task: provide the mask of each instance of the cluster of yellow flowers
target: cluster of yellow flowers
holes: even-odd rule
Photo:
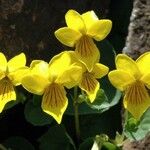
[[[99,63],[100,55],[99,49],[97,47],[94,43],[93,39],[99,41],[104,39],[108,35],[110,31],[112,26],[112,22],[110,20],[104,19],[99,20],[93,11],[89,11],[81,15],[77,12],[73,10],[69,10],[65,16],[67,27],[59,28],[55,33],[56,38],[62,43],[70,47],[74,47],[76,51],[64,51],[57,55],[52,58],[49,63],[42,60],[33,60],[30,65],[30,67],[25,66],[26,62],[25,56],[23,53],[11,59],[8,63],[4,55],[0,52],[0,113],[3,110],[6,103],[12,100],[16,100],[16,95],[14,90],[14,86],[22,85],[25,89],[32,93],[39,95],[43,95],[42,102],[41,106],[44,112],[48,113],[50,115],[59,123],[61,123],[62,117],[66,109],[68,104],[68,100],[66,96],[65,88],[69,89],[75,86],[79,86],[81,90],[85,91],[91,103],[95,100],[97,92],[100,87],[100,85],[97,79],[98,79],[104,76],[108,73],[109,69],[108,67],[104,65]],[[114,86],[122,91],[125,91],[124,102],[124,106],[132,113],[135,118],[139,119],[143,113],[150,105],[150,100],[149,95],[146,88],[150,88],[150,73],[149,69],[150,61],[150,53],[148,52],[141,56],[136,62],[127,56],[123,54],[119,54],[116,58],[116,64],[117,70],[111,71],[108,76],[111,82]]]

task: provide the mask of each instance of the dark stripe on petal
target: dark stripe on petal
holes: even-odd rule
[[[88,73],[90,72],[85,72],[83,75],[82,82],[81,83],[81,87],[85,89],[87,91],[94,91],[96,87],[97,82],[96,81],[96,80],[93,75],[94,74]]]
[[[125,98],[128,102],[129,103],[135,105],[139,105],[144,102],[144,101],[149,99],[150,98],[147,90],[145,86],[142,82],[138,81],[132,85],[128,87],[125,93]]]
[[[0,98],[1,96],[0,101],[7,100],[7,101],[11,100],[15,100],[16,98],[14,94],[14,89],[13,85],[9,79],[7,78],[5,78],[1,80],[0,83]]]
[[[77,42],[75,51],[80,54],[81,57],[88,57],[93,55],[93,50],[97,49],[97,48],[92,38],[91,38],[87,36],[82,36],[78,42]]]
[[[50,106],[52,108],[56,107],[60,106],[59,107],[63,106],[63,102],[65,98],[65,97],[64,93],[63,93],[65,89],[64,88],[64,87],[54,83],[51,84],[51,85],[47,87],[45,91],[43,96],[43,100],[46,106],[47,104],[48,108]]]
[[[63,86],[55,83],[53,83],[49,85],[44,92],[43,98],[42,101],[42,107],[43,111],[50,115],[60,124],[62,119],[63,114],[67,107],[68,103],[68,99],[67,99],[65,90]]]

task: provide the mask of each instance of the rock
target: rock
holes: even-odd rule
[[[124,47],[123,52],[131,56],[131,57],[136,59],[139,56],[143,53],[147,51],[150,51],[150,1],[148,0],[135,0],[134,3],[132,14],[130,18],[130,24],[128,30],[129,30],[126,42],[126,46]]]

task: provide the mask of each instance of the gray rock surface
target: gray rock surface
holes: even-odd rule
[[[150,51],[150,0],[134,0],[134,4],[132,14],[130,18],[130,24],[128,30],[129,31],[128,34],[126,42],[126,46],[124,47],[123,52],[131,56],[131,57],[136,58],[143,53],[147,51]]]

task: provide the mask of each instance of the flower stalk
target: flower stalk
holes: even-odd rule
[[[74,87],[74,97],[73,102],[74,106],[74,110],[75,124],[76,135],[77,141],[79,144],[80,138],[80,126],[79,119],[78,106],[79,105],[78,100],[78,87],[76,87],[78,86]]]

